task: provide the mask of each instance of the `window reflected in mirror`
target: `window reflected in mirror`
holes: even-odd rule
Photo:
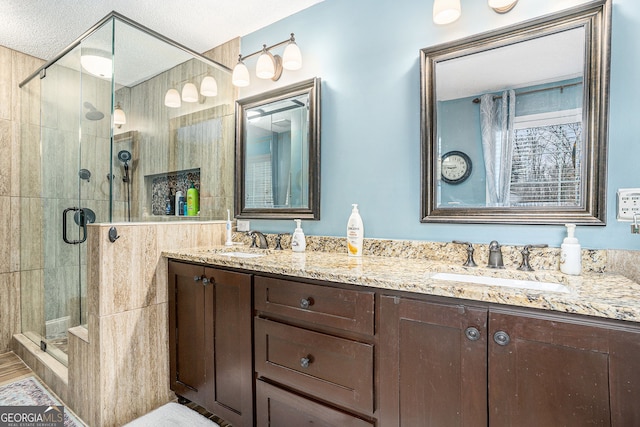
[[[319,219],[319,111],[318,107],[320,78],[308,81],[237,102],[237,125],[236,164],[239,168],[236,197],[238,217],[253,218],[304,218]]]

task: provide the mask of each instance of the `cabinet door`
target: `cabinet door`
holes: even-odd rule
[[[212,395],[206,408],[237,427],[253,425],[252,326],[252,298],[251,293],[252,275],[210,268],[206,268],[204,274],[210,283],[205,287],[210,294],[205,295],[212,307],[205,312],[205,336],[206,372],[207,380],[212,386]]]
[[[168,280],[169,294],[169,329],[170,351],[170,382],[171,388],[175,393],[201,405],[206,406],[210,395],[206,378],[205,363],[205,348],[206,344],[204,324],[205,320],[205,312],[207,308],[205,293],[206,289],[202,282],[204,271],[203,267],[183,263],[169,262],[169,276]]]
[[[593,324],[547,314],[491,310],[489,320],[491,339],[489,347],[489,418],[491,427],[510,426],[606,426],[611,425],[609,369],[609,331]]]
[[[459,305],[434,303],[395,297],[382,296],[380,307],[380,355],[379,360],[380,382],[380,425],[413,427],[420,426],[487,426],[486,354],[487,338],[487,310]]]

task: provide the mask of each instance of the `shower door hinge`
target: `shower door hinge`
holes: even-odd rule
[[[46,352],[47,347],[47,343],[45,341],[41,340],[40,343],[40,347],[43,352]]]
[[[41,69],[39,73],[39,77],[40,79],[44,79],[46,76],[46,68],[42,68],[44,69]]]

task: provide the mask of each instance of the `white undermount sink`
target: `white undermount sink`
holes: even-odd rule
[[[530,280],[523,280],[507,278],[500,278],[484,276],[479,276],[462,274],[446,273],[437,273],[430,277],[433,279],[468,283],[494,286],[527,289],[550,292],[570,293],[570,290],[566,286],[559,283],[547,282],[542,282]]]
[[[252,258],[261,257],[265,255],[263,254],[254,253],[238,252],[220,252],[219,255],[231,257],[244,258]]]

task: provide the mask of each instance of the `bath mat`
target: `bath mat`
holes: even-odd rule
[[[55,397],[41,384],[39,380],[31,376],[0,386],[0,406],[59,406],[63,404]],[[65,427],[80,427],[85,425],[69,412],[68,408],[65,408],[64,415],[65,418],[64,423]]]
[[[196,412],[180,404],[174,402],[170,402],[139,418],[125,425],[125,427],[173,427],[177,426],[200,427],[219,427],[219,425]]]

